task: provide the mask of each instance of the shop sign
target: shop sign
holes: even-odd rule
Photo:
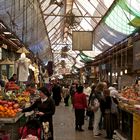
[[[140,69],[140,41],[138,41],[134,43],[133,52],[133,70],[137,70]]]

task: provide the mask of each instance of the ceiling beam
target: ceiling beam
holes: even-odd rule
[[[42,15],[49,17],[47,16],[52,16],[65,17],[71,17],[71,15],[65,14],[67,15],[59,14],[60,15],[52,14],[44,14]],[[79,17],[88,18],[102,18],[102,16],[86,16],[80,15],[82,16],[76,16],[75,14],[75,17]]]

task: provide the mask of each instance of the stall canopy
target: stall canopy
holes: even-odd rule
[[[28,46],[30,50],[39,55],[43,62],[46,63],[50,60],[53,60],[56,67],[57,72],[59,67],[61,69],[64,68],[79,68],[83,67],[85,63],[92,61],[94,57],[112,47],[117,43],[128,37],[130,35],[138,30],[140,26],[140,0],[21,0],[0,0],[0,18],[20,37]],[[81,31],[92,32],[92,43],[91,50],[86,51],[78,50],[73,50],[72,46],[73,42],[73,32],[77,31]]]

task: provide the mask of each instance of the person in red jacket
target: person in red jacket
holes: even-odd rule
[[[84,125],[84,120],[85,110],[87,107],[87,103],[86,96],[83,92],[83,86],[79,86],[77,87],[77,91],[74,95],[73,104],[73,106],[75,110],[75,129],[79,131],[85,131],[82,129],[82,125]]]

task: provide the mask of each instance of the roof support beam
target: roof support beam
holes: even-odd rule
[[[49,16],[53,16],[66,17],[70,17],[70,15],[64,15],[58,14],[60,15],[52,14],[43,14],[43,15],[48,17]],[[75,14],[75,17],[79,17],[88,18],[102,18],[102,16],[76,16]]]

